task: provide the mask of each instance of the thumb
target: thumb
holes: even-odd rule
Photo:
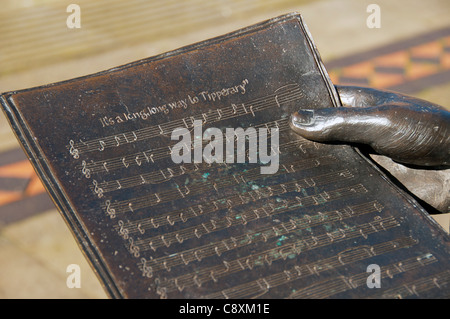
[[[450,116],[448,111],[426,108],[416,108],[399,105],[382,106],[363,108],[332,108],[308,110],[301,110],[291,115],[290,125],[294,132],[308,139],[321,142],[343,142],[367,144],[380,154],[388,156],[401,163],[427,166],[450,165]]]
[[[330,142],[334,141],[369,144],[378,139],[381,133],[387,130],[393,125],[388,117],[384,116],[377,111],[378,108],[349,108],[339,107],[337,108],[313,109],[300,110],[291,115],[290,126],[295,132],[304,137],[315,141],[326,142]]]

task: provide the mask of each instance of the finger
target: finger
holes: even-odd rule
[[[326,142],[338,141],[342,142],[361,143],[367,144],[377,139],[381,132],[389,129],[392,124],[388,117],[377,114],[376,108],[324,108],[326,109],[304,110],[300,110],[292,114],[290,124],[292,129],[297,133],[306,138],[317,141]]]
[[[394,162],[390,159],[388,157],[376,155],[372,155],[371,158],[385,169],[402,185],[418,198],[431,206],[441,213],[450,213],[450,197],[448,191],[442,191],[450,189],[450,169],[436,170],[432,169],[410,168],[401,164]]]
[[[332,108],[312,110],[300,110],[291,116],[290,126],[296,133],[310,140],[325,142],[335,141],[367,144],[380,154],[388,156],[397,161],[403,163],[428,166],[445,165],[450,165],[450,112],[423,107],[417,108],[396,105],[394,106],[387,106],[363,108]]]
[[[445,108],[439,105],[420,99],[399,93],[383,90],[379,90],[371,88],[354,86],[344,86],[336,85],[335,87],[338,92],[341,102],[344,107],[367,107],[391,105],[406,105],[418,107],[427,107],[445,110]]]
[[[344,107],[367,107],[380,105],[380,103],[384,103],[386,99],[382,99],[382,101],[379,99],[383,93],[383,92],[370,88],[359,87],[355,86],[335,86],[338,92],[341,102]]]

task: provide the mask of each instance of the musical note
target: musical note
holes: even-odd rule
[[[231,105],[233,110],[233,114],[236,114],[237,113],[237,109],[235,104],[233,104]]]
[[[142,152],[148,164],[150,161],[150,160],[146,154],[145,152]]]
[[[154,218],[150,218],[152,219],[150,221],[152,225],[155,229],[159,227],[159,224],[158,224],[154,222]]]
[[[104,141],[100,140],[99,143],[100,144],[99,151],[103,151],[105,149],[106,143]]]
[[[95,139],[88,141],[80,141],[82,145],[75,149],[75,143],[69,143],[72,150],[70,154],[76,158],[82,152],[102,151],[107,147],[113,146],[117,147],[122,144],[122,138],[128,143],[133,143],[142,140],[154,138],[160,135],[166,135],[162,127],[163,126],[170,128],[180,121],[189,119],[192,123],[197,118],[201,118],[203,123],[210,121],[219,121],[223,119],[233,118],[233,117],[246,114],[250,111],[242,104],[243,111],[240,112],[236,104],[230,104],[232,106],[216,110],[218,116],[213,118],[209,118],[207,113],[201,112],[194,116],[190,116],[185,118],[173,120],[162,125],[156,125],[150,128],[144,128],[123,133],[119,135],[103,136],[101,140]],[[273,93],[247,102],[247,105],[251,105],[250,112],[255,116],[257,112],[276,106],[280,107],[281,103],[289,102],[301,99],[303,95],[297,83],[282,86]]]
[[[138,231],[142,234],[146,233],[145,232],[145,229],[142,229],[142,226],[140,222],[137,226]]]
[[[275,99],[274,97],[276,103],[279,108],[281,107],[281,106],[278,100],[278,95],[275,95]]]
[[[203,120],[202,124],[206,124],[207,122],[207,114],[203,113],[202,114]]]
[[[251,105],[250,107],[250,111],[252,114],[254,118],[255,116],[255,114],[253,110],[253,105]]]
[[[194,126],[196,120],[194,116],[190,116],[189,118],[191,122],[191,127],[195,127]]]
[[[125,161],[126,158],[124,158],[126,157],[122,158],[122,162],[126,169],[127,168],[128,168],[130,164],[127,164]]]
[[[142,163],[139,159],[139,155],[135,157],[135,161],[138,166],[141,166]]]

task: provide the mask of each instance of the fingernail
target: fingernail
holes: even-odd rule
[[[314,110],[300,110],[292,114],[292,122],[297,125],[308,125],[313,123],[314,121]]]

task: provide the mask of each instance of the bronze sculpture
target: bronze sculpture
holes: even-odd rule
[[[382,159],[377,161],[390,172],[400,179],[403,184],[414,193],[425,193],[421,197],[441,212],[448,212],[450,200],[446,186],[450,171],[445,169],[450,165],[450,112],[441,106],[419,99],[393,92],[376,90],[371,88],[348,86],[336,86],[342,103],[344,107],[315,110],[302,110],[293,114],[291,119],[290,126],[295,132],[308,139],[325,142],[343,142],[367,144],[379,154],[387,156],[400,164],[396,164]],[[442,194],[435,194],[438,189],[442,190]],[[428,177],[428,181],[423,181],[424,175]],[[419,168],[427,168],[426,172]]]

